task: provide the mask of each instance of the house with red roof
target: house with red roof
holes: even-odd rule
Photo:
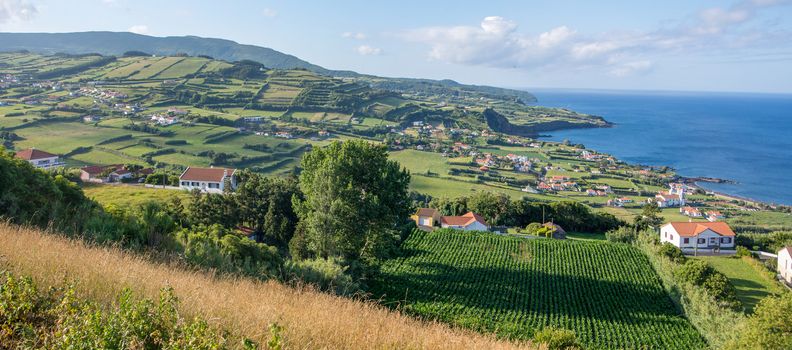
[[[16,152],[15,157],[25,160],[35,167],[41,169],[50,169],[60,167],[65,164],[58,155],[32,148]]]
[[[677,207],[685,205],[684,193],[680,194],[675,194],[663,191],[656,194],[654,200],[659,208]]]
[[[687,206],[680,208],[680,213],[683,215],[691,217],[701,217],[703,216],[701,212],[698,208]]]
[[[107,165],[103,166],[101,165],[85,166],[80,169],[80,177],[81,181],[86,182],[101,183],[121,181],[125,179],[129,179],[133,177],[134,173],[125,168],[123,164],[115,164],[113,165]]]
[[[792,246],[786,246],[778,252],[777,257],[777,262],[778,270],[779,274],[788,285],[792,286]]]
[[[714,211],[709,211],[705,212],[707,220],[713,222],[725,219],[725,215],[719,211],[713,210]]]
[[[469,212],[461,216],[442,216],[440,220],[441,226],[443,228],[447,228],[470,231],[488,231],[488,226],[485,220],[479,215],[472,212]]]
[[[226,168],[210,168],[188,167],[180,176],[179,188],[189,190],[198,190],[209,193],[223,193],[226,187],[226,183],[230,184],[231,189],[235,189],[237,185],[236,180],[236,169]]]
[[[697,249],[700,250],[733,250],[735,246],[735,234],[726,222],[670,222],[661,227],[660,232],[660,238],[663,243],[667,242],[676,246],[685,251]]]

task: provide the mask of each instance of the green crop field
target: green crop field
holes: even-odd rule
[[[675,307],[645,256],[633,247],[601,242],[579,241],[575,242],[507,237],[489,234],[439,230],[434,232],[414,231],[403,245],[404,256],[386,262],[382,268],[382,274],[373,282],[374,298],[381,297],[389,305],[402,308],[407,313],[509,338],[530,339],[534,332],[550,326],[573,330],[586,349],[637,348],[670,349],[700,349],[706,347],[703,338]]]

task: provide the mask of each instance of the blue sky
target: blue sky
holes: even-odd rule
[[[411,1],[254,1],[44,0],[0,0],[0,32],[66,32],[95,30],[132,31],[156,36],[189,35],[224,38],[243,43],[270,47],[331,69],[347,69],[376,75],[452,79],[462,82],[512,87],[529,87],[717,91],[792,92],[792,0],[696,1],[569,1]]]

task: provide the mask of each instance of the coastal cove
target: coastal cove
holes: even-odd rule
[[[609,153],[629,163],[673,167],[680,175],[688,177],[711,177],[735,181],[736,184],[698,183],[702,187],[715,191],[771,203],[792,205],[792,183],[788,182],[792,164],[792,95],[724,93],[653,92],[606,91],[590,90],[532,89],[542,106],[560,107],[603,117],[615,125],[610,128],[557,130],[542,138],[554,141],[568,140],[602,152]]]

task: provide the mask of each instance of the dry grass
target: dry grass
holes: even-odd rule
[[[285,327],[284,336],[288,348],[309,349],[501,349],[530,348],[530,344],[520,344],[497,340],[491,337],[451,328],[442,324],[419,321],[368,302],[356,301],[308,290],[297,290],[275,282],[259,282],[246,279],[216,278],[209,274],[162,263],[154,263],[137,255],[110,248],[88,246],[80,241],[70,240],[38,231],[0,223],[0,267],[18,274],[30,275],[42,287],[61,286],[64,280],[77,280],[77,291],[84,297],[106,303],[112,302],[121,289],[127,287],[146,297],[155,298],[162,287],[171,285],[181,301],[181,312],[189,316],[202,316],[215,325],[232,331],[235,337],[248,337],[265,344],[268,337],[267,326],[274,321]]]

